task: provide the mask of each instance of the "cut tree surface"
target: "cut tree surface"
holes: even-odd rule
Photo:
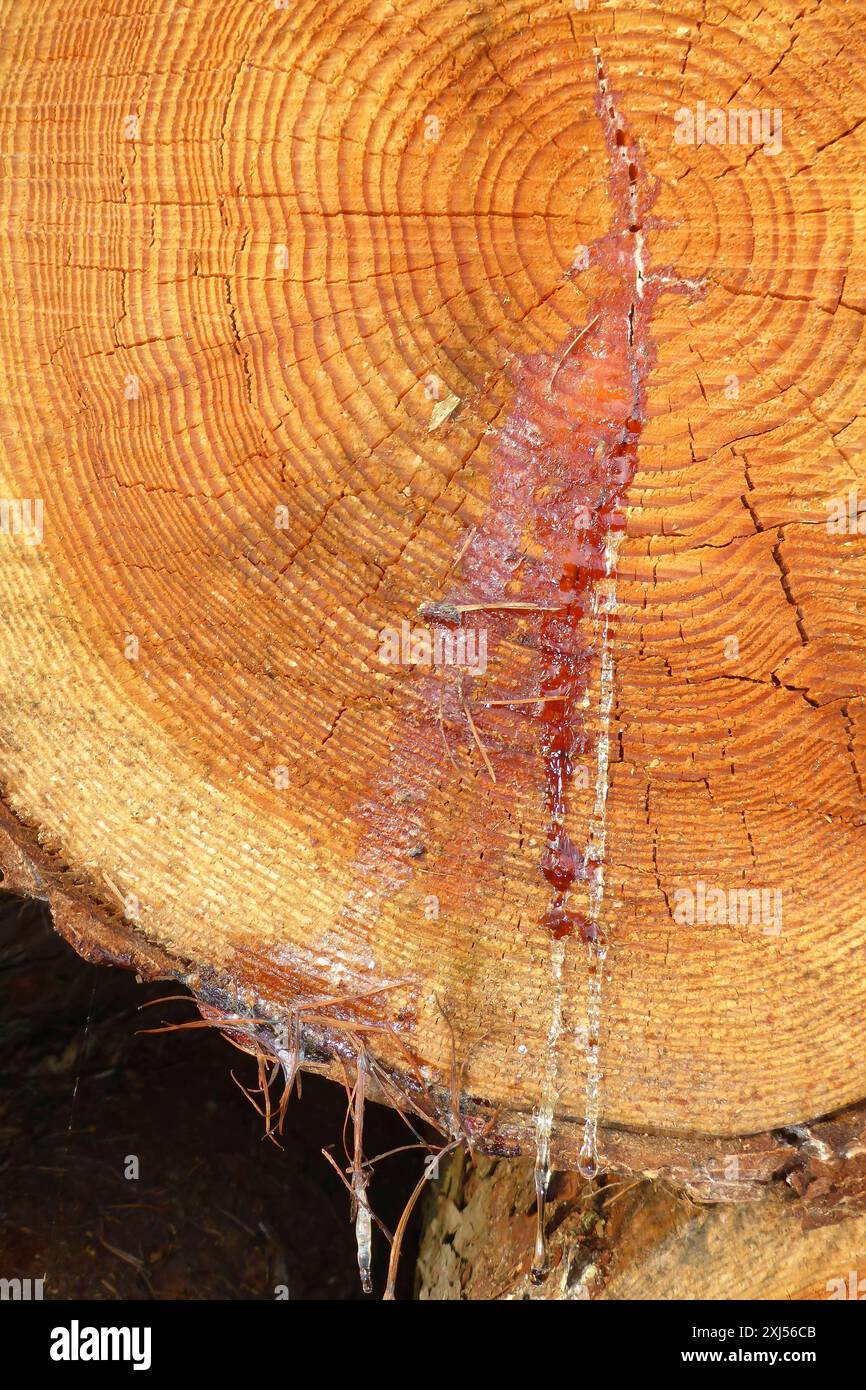
[[[476,1141],[594,1164],[585,1116],[627,1154],[630,1130],[681,1144],[763,1132],[823,1116],[866,1096],[864,922],[866,541],[858,529],[866,393],[866,29],[862,4],[577,5],[410,0],[173,3],[7,0],[0,18],[2,473],[0,712],[4,868],[9,885],[50,897],[60,928],[85,952],[187,979],[204,1002],[293,1039],[304,1017],[311,1060],[365,1050],[395,1085],[434,1094],[446,1117],[455,1079]]]

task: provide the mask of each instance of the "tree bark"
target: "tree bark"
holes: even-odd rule
[[[807,1224],[779,1187],[754,1201],[740,1204],[699,1205],[671,1185],[652,1180],[587,1181],[572,1173],[557,1175],[549,1198],[549,1276],[540,1284],[533,1282],[529,1268],[536,1219],[532,1162],[479,1159],[474,1164],[462,1152],[450,1158],[428,1200],[417,1272],[417,1292],[420,1299],[485,1301],[498,1299],[565,1300],[762,1300],[852,1298],[851,1271],[856,1289],[866,1257],[866,1217],[861,1215],[830,1224]]]

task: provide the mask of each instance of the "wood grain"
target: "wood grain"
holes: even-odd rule
[[[866,44],[862,4],[594,5],[380,0],[276,6],[232,0],[179,9],[167,0],[131,0],[121,8],[9,0],[0,18],[1,497],[43,501],[43,538],[0,534],[0,772],[21,872],[37,892],[70,894],[122,953],[189,980],[201,997],[280,1025],[317,999],[365,995],[331,1007],[335,1019],[365,1018],[373,1056],[447,1093],[458,1061],[462,1092],[531,1140],[552,1027],[548,887],[539,868],[548,832],[536,709],[489,702],[538,694],[538,616],[528,612],[495,626],[486,674],[464,682],[476,740],[448,672],[439,725],[439,672],[380,661],[381,631],[411,623],[460,583],[467,545],[503,514],[491,459],[513,416],[515,372],[534,354],[557,354],[587,321],[604,287],[604,267],[571,272],[610,224],[609,156],[597,110],[596,46],[656,192],[646,263],[704,283],[703,297],[660,296],[648,329],[655,354],[619,553],[601,925],[607,940],[599,1046],[601,1123],[681,1139],[754,1133],[818,1117],[866,1096],[864,926],[864,536],[827,529],[834,501],[864,488]],[[574,937],[565,946],[553,1133],[578,1135],[586,1094],[587,948]],[[782,148],[676,143],[676,112],[699,104],[782,111]],[[677,922],[678,895],[703,885],[781,893],[781,922]],[[586,837],[595,785],[595,752],[586,786],[573,777],[568,812],[572,838]],[[598,737],[601,668],[591,641],[585,716],[588,749]],[[540,559],[531,524],[521,538],[524,572]]]

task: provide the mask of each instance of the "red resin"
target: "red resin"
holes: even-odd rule
[[[646,409],[647,385],[656,354],[648,330],[655,303],[664,290],[700,289],[667,272],[649,274],[642,265],[644,230],[658,223],[648,215],[658,190],[645,171],[642,153],[618,114],[600,57],[596,55],[596,103],[610,162],[607,190],[613,213],[607,234],[588,248],[588,264],[606,271],[603,289],[589,309],[584,329],[571,334],[555,351],[522,359],[514,373],[515,399],[492,456],[493,484],[490,512],[467,550],[462,567],[470,583],[454,599],[455,603],[503,598],[520,556],[520,534],[528,518],[545,559],[522,564],[520,598],[559,610],[537,614],[535,635],[540,659],[539,694],[562,697],[527,709],[538,724],[548,822],[546,845],[539,867],[552,890],[543,923],[556,940],[575,932],[587,943],[599,938],[599,925],[567,907],[569,890],[595,872],[595,862],[567,835],[568,789],[577,759],[591,754],[581,709],[597,654],[593,644],[592,603],[599,581],[608,574],[610,534],[623,529],[626,496],[636,468],[638,444]]]

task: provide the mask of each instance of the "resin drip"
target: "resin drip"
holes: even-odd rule
[[[663,225],[649,214],[658,190],[619,114],[599,52],[594,48],[595,100],[608,158],[607,194],[611,211],[608,232],[581,251],[566,278],[591,269],[598,287],[582,321],[553,350],[515,360],[508,369],[515,395],[492,453],[490,503],[485,516],[459,555],[459,578],[438,608],[440,620],[462,623],[461,613],[482,611],[491,651],[514,640],[536,649],[535,688],[516,692],[513,707],[498,718],[529,721],[535,728],[546,812],[546,835],[539,868],[550,891],[542,918],[548,945],[551,1010],[536,1129],[538,1234],[532,1275],[541,1278],[546,1262],[544,1219],[565,1010],[569,939],[582,942],[587,960],[585,1133],[580,1158],[581,1171],[594,1173],[601,1083],[599,1060],[603,973],[607,947],[603,918],[610,725],[613,707],[617,553],[625,527],[624,507],[635,469],[655,351],[648,327],[658,298],[666,292],[701,294],[703,284],[681,279],[670,270],[648,271],[645,233]],[[570,798],[577,763],[582,762],[595,795],[588,821],[575,831]],[[595,672],[599,684],[598,709],[587,719]],[[452,693],[444,714],[451,719],[461,711]],[[517,600],[524,606],[521,615],[507,609]],[[580,890],[584,910],[572,903]],[[535,541],[527,554],[526,535]]]
[[[548,1057],[536,1126],[538,1227],[532,1276],[542,1278],[546,1266],[545,1203],[550,1171],[550,1144],[558,1078],[557,1042],[562,1031],[564,940],[576,932],[587,948],[585,1131],[578,1166],[587,1177],[596,1173],[601,1077],[599,1054],[606,938],[602,919],[611,716],[614,690],[613,630],[616,612],[616,566],[628,489],[634,476],[649,379],[655,356],[648,325],[657,299],[666,289],[698,293],[702,287],[668,271],[649,274],[645,266],[645,230],[659,223],[648,216],[657,190],[647,177],[640,148],[628,134],[616,106],[599,50],[595,49],[596,105],[610,162],[607,190],[613,214],[607,234],[584,251],[581,269],[591,265],[606,272],[605,284],[580,328],[553,355],[530,358],[518,383],[513,415],[522,421],[522,434],[539,441],[547,484],[536,506],[535,531],[549,562],[537,572],[537,598],[549,608],[539,622],[542,709],[539,718],[548,823],[541,870],[552,891],[543,922],[551,937],[552,1022],[548,1038]],[[592,753],[587,720],[591,674],[599,669],[599,704],[595,733],[595,799],[583,847],[569,834],[569,791],[577,760]],[[574,910],[569,896],[577,883],[587,884],[586,912]]]

